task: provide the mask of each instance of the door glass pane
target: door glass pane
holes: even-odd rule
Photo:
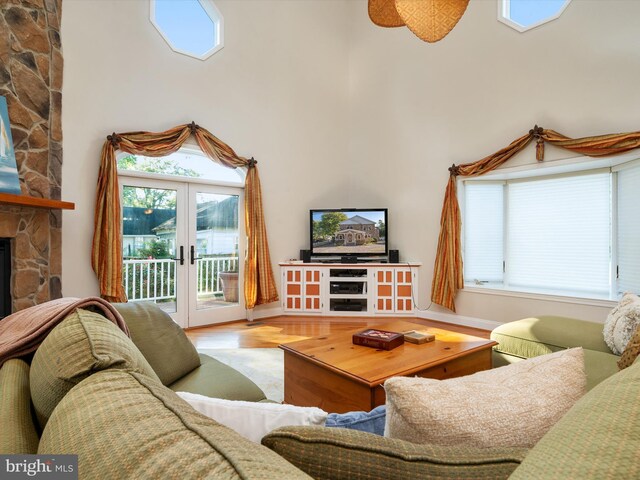
[[[197,309],[205,309],[238,304],[239,296],[238,268],[239,264],[238,251],[238,195],[232,195],[197,192],[196,197],[196,218],[197,230],[196,234],[197,266]]]
[[[126,293],[129,301],[154,301],[167,313],[176,313],[177,302],[176,289],[176,212],[177,191],[170,189],[147,188],[124,185],[122,202],[123,208],[123,274]]]

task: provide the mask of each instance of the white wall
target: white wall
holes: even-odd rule
[[[76,210],[63,215],[63,294],[71,296],[98,295],[98,287],[90,262],[96,182],[102,144],[109,133],[137,130],[161,131],[192,120],[205,127],[244,156],[254,156],[259,163],[272,258],[278,274],[277,262],[294,257],[308,244],[308,210],[314,206],[338,206],[345,203],[349,178],[339,175],[347,145],[347,5],[343,0],[311,1],[215,0],[225,20],[225,47],[205,62],[174,53],[150,23],[148,0],[123,1],[107,0],[64,0],[62,35],[65,60],[63,102],[64,155],[63,176],[63,198],[76,203]]]
[[[640,30],[636,27],[640,11],[640,1],[573,1],[558,20],[522,34],[496,21],[497,0],[471,1],[466,12],[452,33],[436,44],[423,43],[406,28],[386,29],[374,26],[366,16],[365,2],[352,2],[352,24],[350,66],[350,132],[349,157],[359,162],[359,172],[367,180],[358,184],[354,196],[355,203],[379,203],[389,206],[391,246],[400,249],[401,259],[422,261],[420,307],[428,306],[443,196],[450,165],[475,161],[502,148],[537,124],[574,137],[639,130]],[[464,292],[457,297],[457,311],[461,315],[503,322],[538,314],[557,314],[603,321],[610,307],[584,305]],[[533,145],[510,164],[535,163]],[[575,155],[549,148],[547,158]]]
[[[537,124],[573,137],[639,129],[640,31],[637,27],[640,1],[573,1],[560,19],[522,35],[496,20],[496,0],[473,1],[452,33],[436,45],[422,42],[407,29],[380,29],[369,21],[364,0],[215,0],[225,19],[225,48],[204,63],[172,52],[148,21],[148,1],[64,0],[62,34],[65,62],[63,101],[64,156],[63,198],[77,203],[77,211],[63,214],[63,287],[65,295],[96,295],[98,286],[89,265],[95,188],[101,143],[111,131],[162,130],[194,119],[243,154],[259,159],[273,263],[293,256],[308,243],[307,210],[312,207],[389,206],[391,248],[399,248],[402,259],[422,262],[419,305],[427,306],[448,165],[476,160],[499,149]],[[459,314],[503,322],[530,315],[552,313],[602,321],[609,308],[462,292],[457,300]],[[533,146],[513,162],[533,163]],[[549,159],[565,154],[549,149]]]

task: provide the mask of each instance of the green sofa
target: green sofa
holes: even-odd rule
[[[277,478],[308,479],[307,475],[270,450],[245,439],[233,431],[198,413],[171,389],[176,389],[248,400],[265,400],[262,391],[249,380],[212,359],[204,360],[179,340],[187,340],[182,330],[178,329],[179,338],[162,344],[161,337],[177,335],[155,306],[119,306],[135,339],[154,320],[146,341],[157,336],[155,346],[141,344],[141,349],[111,322],[99,314],[80,309],[69,315],[51,331],[36,351],[30,364],[23,359],[10,359],[0,367],[0,454],[78,454],[78,471],[81,479],[133,479],[181,478],[266,479]]]
[[[283,427],[264,437],[261,447],[198,413],[164,384],[178,365],[168,362],[162,370],[138,336],[139,348],[108,320],[94,313],[77,310],[55,328],[39,348],[30,364],[21,359],[8,360],[0,370],[0,453],[72,453],[78,455],[80,479],[202,478],[368,480],[448,478],[473,479],[561,479],[640,478],[640,401],[640,360],[621,372],[615,373],[588,392],[531,450],[518,448],[478,449],[420,445],[347,429],[316,427]],[[152,318],[163,318],[152,306],[120,307],[135,339],[137,328],[151,328],[146,338],[153,337]],[[220,378],[209,372],[204,377],[213,384],[226,382],[223,369]],[[180,351],[174,344],[173,350],[152,349],[156,354]],[[194,379],[192,391],[200,389]]]
[[[537,356],[555,352],[564,349],[576,347],[582,347],[584,351],[588,390],[618,371],[617,362],[620,357],[612,353],[604,341],[603,332],[603,324],[567,317],[551,316],[538,316],[507,323],[500,326],[493,330],[491,334],[491,339],[499,343],[493,349],[492,356],[494,368]]]

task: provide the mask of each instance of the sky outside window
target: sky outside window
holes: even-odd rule
[[[510,0],[509,5],[509,18],[513,21],[525,27],[529,26],[544,20],[557,14],[565,3],[565,0]]]
[[[164,33],[175,49],[181,50],[198,55],[203,55],[217,45],[216,25],[204,9],[198,0],[155,0],[155,20],[158,26]]]

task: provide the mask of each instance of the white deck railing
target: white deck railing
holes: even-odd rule
[[[159,300],[175,298],[175,278],[177,261],[171,259],[128,259],[123,261],[123,273],[125,288],[128,300],[132,301],[151,300],[155,301]],[[238,257],[231,256],[227,257],[204,257],[196,260],[197,280],[198,295],[209,295],[222,294],[222,290],[219,273],[229,271],[238,271]]]

